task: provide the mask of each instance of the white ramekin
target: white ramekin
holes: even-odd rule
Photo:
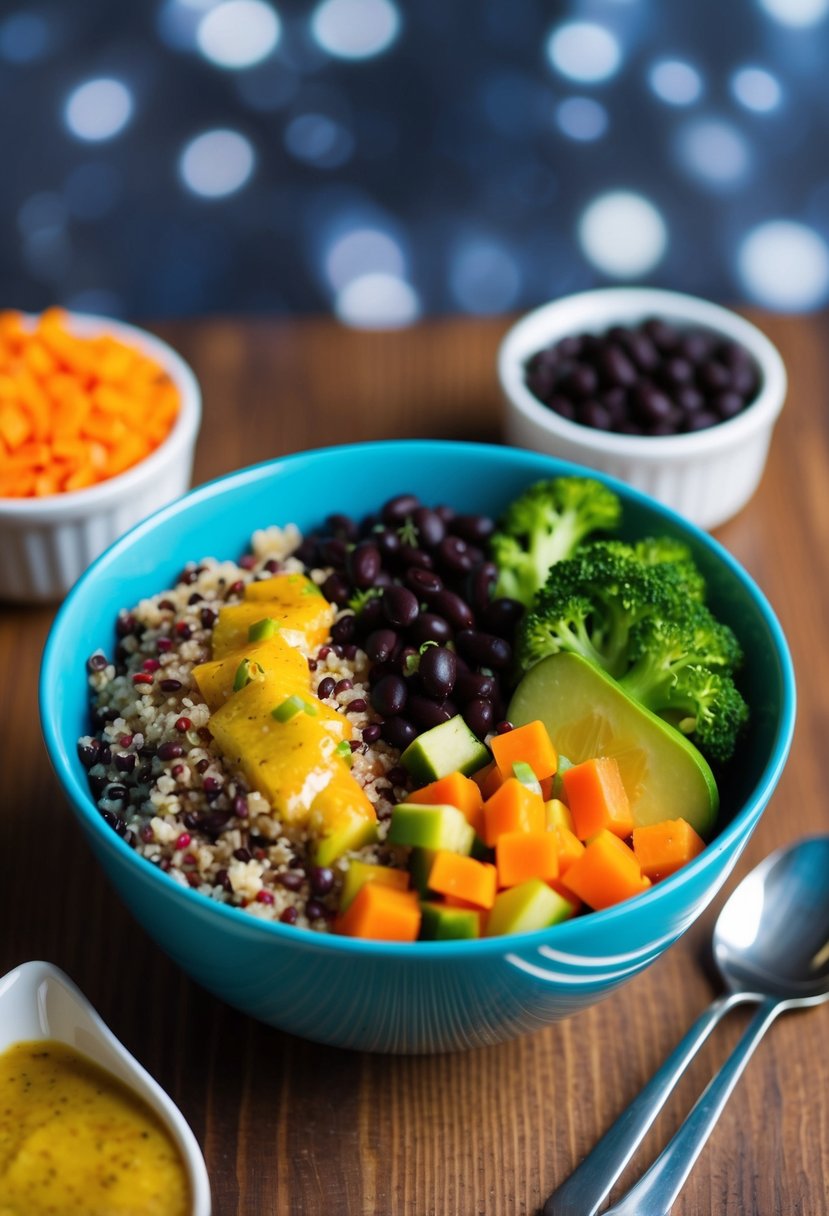
[[[566,297],[528,313],[509,330],[499,349],[498,370],[506,405],[506,438],[514,445],[550,454],[608,473],[645,492],[705,529],[716,527],[739,511],[753,494],[762,475],[773,427],[784,402],[787,384],[784,364],[775,346],[754,326],[733,312],[699,298],[657,289],[620,287],[597,290]],[[525,363],[531,355],[568,335],[603,332],[614,324],[632,324],[655,316],[679,326],[703,328],[739,343],[751,353],[760,370],[760,390],[754,401],[733,419],[694,433],[655,437],[634,436],[594,430],[561,417],[538,400],[525,385]]]
[[[198,382],[188,365],[171,347],[146,331],[105,317],[73,313],[69,315],[69,328],[78,335],[109,333],[155,360],[173,380],[180,394],[180,411],[169,435],[148,457],[119,475],[85,489],[37,499],[0,498],[0,600],[26,602],[54,602],[60,600],[89,564],[124,532],[152,512],[183,494],[189,487],[195,443],[201,418],[201,396]]]

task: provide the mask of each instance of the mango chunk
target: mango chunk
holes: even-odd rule
[[[341,770],[314,799],[308,819],[308,831],[318,840],[314,850],[314,863],[319,866],[327,866],[347,851],[361,848],[377,839],[377,822],[374,807],[344,764],[340,761]]]
[[[192,675],[204,700],[213,713],[222,707],[234,691],[234,684],[240,664],[246,658],[259,665],[261,669],[274,677],[285,690],[284,697],[296,692],[308,694],[309,675],[307,663],[300,652],[288,644],[283,637],[278,635],[262,642],[250,644],[221,658],[211,660],[193,668]]]
[[[213,629],[212,652],[214,659],[222,657],[249,644],[249,629],[265,618],[273,619],[279,627],[279,636],[290,645],[309,653],[318,648],[327,638],[335,612],[335,608],[322,597],[309,595],[296,605],[274,600],[255,600],[224,606],[219,610],[219,618]]]

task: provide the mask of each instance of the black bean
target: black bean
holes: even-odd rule
[[[388,661],[398,643],[398,636],[396,632],[390,629],[379,629],[372,632],[366,640],[365,651],[371,661],[375,663],[384,663]]]
[[[636,365],[644,372],[651,372],[659,365],[660,357],[656,347],[647,335],[643,333],[632,333],[626,344],[627,350]]]
[[[127,795],[127,791],[124,785],[117,783],[111,783],[105,788],[104,800],[110,802],[119,802],[124,800]]]
[[[379,739],[381,734],[381,726],[377,723],[371,723],[361,730],[361,737],[363,742],[370,744]]]
[[[349,556],[348,565],[352,580],[358,588],[369,588],[373,585],[381,568],[381,554],[376,545],[366,541],[356,546]]]
[[[409,696],[407,707],[407,713],[414,723],[423,730],[430,729],[450,719],[453,715],[450,709],[444,704],[438,703],[427,697],[416,693]]]
[[[305,910],[307,918],[312,921],[326,918],[327,914],[327,910],[324,905],[315,899],[311,899],[306,902]]]
[[[678,389],[674,394],[674,399],[678,407],[685,413],[693,413],[702,408],[705,403],[705,399],[700,391],[692,386],[685,386]]]
[[[334,537],[349,542],[355,541],[360,533],[355,521],[348,516],[340,513],[334,513],[326,517],[325,524],[326,530]]]
[[[137,762],[137,754],[129,752],[121,752],[115,754],[114,759],[115,767],[120,771],[126,773],[130,773],[135,769]]]
[[[599,378],[597,373],[591,366],[584,364],[578,364],[567,374],[561,380],[558,385],[558,391],[573,399],[579,400],[590,397],[599,387]]]
[[[237,860],[246,863],[252,860],[252,854],[246,847],[239,847],[233,851],[232,856]]]
[[[428,694],[440,700],[444,699],[452,693],[457,676],[457,657],[451,650],[441,646],[428,646],[421,655],[418,672],[422,686]]]
[[[694,367],[689,361],[680,357],[674,357],[666,362],[660,370],[659,377],[663,384],[670,389],[691,384],[694,378]]]
[[[100,744],[98,740],[94,738],[90,738],[88,743],[78,742],[77,747],[79,757],[85,768],[89,769],[96,763],[100,748]]]
[[[446,525],[439,515],[435,511],[421,506],[412,513],[412,520],[417,530],[420,544],[428,549],[436,547],[443,539],[446,533]]]
[[[185,753],[185,749],[183,745],[172,741],[168,741],[163,743],[158,747],[157,754],[159,758],[164,761],[182,757]]]
[[[390,528],[385,528],[372,534],[375,543],[378,547],[384,557],[392,557],[399,553],[401,542],[400,538],[396,531]]]
[[[336,682],[333,677],[327,676],[321,680],[317,688],[317,696],[323,700],[331,697],[334,692]]]
[[[108,665],[108,661],[106,657],[103,653],[97,652],[90,656],[87,662],[87,667],[89,671],[93,673],[101,671]]]
[[[631,387],[637,380],[637,371],[630,359],[621,347],[616,345],[610,345],[599,356],[597,360],[597,367],[602,377],[608,385],[625,388]]]
[[[367,635],[381,624],[384,619],[380,595],[375,595],[365,601],[357,615],[359,630],[363,635]],[[375,586],[379,585],[376,581]]]
[[[680,336],[676,328],[661,318],[651,318],[644,323],[643,330],[661,352],[670,353],[676,350],[679,344]]]
[[[294,552],[293,556],[297,558],[302,564],[308,568],[312,568],[319,565],[319,558],[317,542],[311,538],[305,538]]]
[[[305,875],[302,871],[288,870],[276,874],[276,881],[287,890],[294,891],[298,891],[303,886],[305,879]]]
[[[367,709],[367,703],[365,699],[361,698],[354,698],[346,707],[346,713],[364,713]]]
[[[696,377],[699,387],[704,391],[715,393],[724,391],[731,387],[731,374],[727,368],[715,360],[708,360],[699,366]]]
[[[469,575],[467,581],[467,592],[470,605],[475,613],[483,612],[490,602],[498,575],[497,566],[492,562],[486,561],[479,564]]]
[[[176,679],[168,678],[169,679],[164,679],[159,682],[159,687],[162,691],[169,692],[174,692],[180,690],[182,686],[182,683]]]
[[[207,607],[203,607],[200,611],[199,616],[202,627],[206,629],[212,629],[218,618],[218,614],[213,608]]]
[[[436,613],[448,621],[450,625],[458,629],[469,628],[474,622],[474,615],[468,604],[458,595],[451,591],[444,589],[433,597],[431,604]]]
[[[344,606],[348,601],[351,595],[351,589],[347,580],[342,574],[334,572],[326,578],[321,587],[323,594],[327,600],[340,606]]]
[[[408,697],[408,691],[404,678],[396,674],[387,674],[371,690],[371,703],[376,712],[386,718],[397,716],[405,709]]]
[[[345,567],[348,554],[348,547],[345,541],[334,537],[329,537],[319,542],[319,554],[321,563],[341,569]]]
[[[430,612],[422,612],[411,627],[409,634],[412,641],[418,645],[422,645],[425,641],[435,641],[441,644],[451,640],[454,631],[445,618]]]
[[[489,700],[493,697],[496,687],[496,677],[477,672],[469,671],[467,672],[459,672],[454,687],[454,696],[462,705],[476,699]]]
[[[101,809],[100,813],[105,822],[120,836],[124,835],[126,831],[126,825],[124,821],[121,817],[110,811],[105,809]]]
[[[577,419],[583,425],[593,429],[605,431],[610,429],[612,421],[610,411],[600,401],[592,399],[581,402],[577,412]]]
[[[116,634],[120,639],[136,632],[136,620],[130,613],[121,613],[117,618],[115,628]]]
[[[725,392],[714,397],[711,403],[714,409],[723,420],[727,420],[739,414],[745,405],[743,399],[739,394],[732,391],[733,392]]]
[[[353,689],[353,682],[347,678],[343,678],[336,683],[334,691],[335,695],[339,696],[344,692]]]
[[[691,415],[686,418],[684,426],[686,431],[692,432],[708,428],[716,424],[721,420],[718,416],[708,409],[702,409]]]
[[[356,621],[353,613],[349,613],[336,620],[331,628],[330,634],[332,641],[336,644],[343,644],[351,642],[356,635]]]
[[[495,530],[494,520],[487,516],[474,514],[458,514],[451,522],[451,533],[470,543],[477,544],[484,544]]]
[[[443,581],[439,575],[433,571],[420,567],[412,567],[407,570],[404,576],[406,583],[414,592],[418,599],[428,601],[443,589]]]
[[[674,407],[669,397],[649,382],[641,382],[633,391],[633,399],[637,417],[647,426],[654,423],[662,422],[671,417],[674,411]]]
[[[466,574],[473,568],[475,562],[467,543],[463,538],[450,535],[443,540],[436,550],[436,556],[441,566],[453,574]]]
[[[407,543],[401,542],[397,555],[398,562],[404,566],[414,566],[430,570],[434,567],[434,562],[432,556],[424,550]]]
[[[332,869],[326,866],[312,866],[308,872],[309,882],[312,890],[316,895],[323,896],[329,893],[332,889],[334,885],[334,873]]]
[[[690,331],[681,336],[677,349],[677,354],[694,364],[701,362],[711,355],[714,344],[712,336],[702,331]]]
[[[406,628],[416,620],[419,610],[418,600],[410,589],[400,586],[393,586],[385,589],[382,602],[384,614],[391,625],[402,628]]]
[[[382,508],[381,515],[384,523],[391,526],[402,524],[408,516],[411,516],[420,505],[420,501],[414,494],[401,494],[385,502]]]
[[[548,404],[551,409],[560,416],[570,421],[575,421],[577,412],[575,404],[567,398],[560,395],[555,395],[548,400]]]
[[[493,704],[488,700],[479,698],[470,700],[464,707],[463,716],[465,721],[469,727],[479,738],[483,739],[492,728],[494,713]]]
[[[414,740],[418,733],[413,724],[406,719],[401,717],[386,718],[382,726],[382,738],[393,747],[403,750]]]
[[[512,657],[512,648],[506,640],[498,636],[469,629],[458,631],[455,641],[459,651],[480,665],[496,669],[502,669],[508,666]]]
[[[507,597],[496,597],[487,607],[482,614],[481,623],[488,632],[509,638],[524,614],[524,606],[520,601]]]
[[[752,398],[757,392],[759,381],[755,368],[750,364],[734,366],[731,370],[731,389],[747,399]]]
[[[375,663],[370,667],[367,680],[369,687],[374,687],[383,678],[388,675],[395,675],[399,674],[399,668],[396,662],[389,661],[385,662]]]

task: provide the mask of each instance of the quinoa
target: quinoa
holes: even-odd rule
[[[311,691],[316,692],[325,679],[323,703],[347,716],[354,730],[351,772],[374,806],[378,820],[378,842],[343,855],[330,867],[314,867],[310,856],[314,841],[300,829],[287,830],[263,794],[251,789],[219,752],[209,733],[210,712],[192,678],[192,668],[210,658],[212,631],[221,605],[241,601],[247,583],[281,572],[299,572],[322,586],[331,570],[306,568],[294,554],[304,539],[295,526],[263,528],[252,535],[251,551],[236,562],[208,558],[186,565],[175,585],[118,614],[114,658],[99,650],[88,659],[94,729],[77,743],[99,811],[109,825],[139,853],[182,885],[259,917],[326,932],[338,906],[343,877],[352,860],[405,868],[408,851],[385,843],[392,807],[409,789],[398,751],[380,739],[367,685],[369,659],[359,646],[329,643],[307,653]]]

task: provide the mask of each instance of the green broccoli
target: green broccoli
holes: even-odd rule
[[[528,607],[555,564],[569,558],[589,534],[599,530],[612,530],[618,526],[621,516],[621,506],[617,495],[602,483],[593,479],[576,477],[562,477],[535,483],[509,505],[490,541],[491,555],[500,570],[495,595],[516,599]]]
[[[633,551],[637,559],[644,564],[649,565],[669,564],[677,581],[681,583],[684,591],[689,597],[700,602],[704,600],[706,590],[704,578],[695,564],[691,550],[684,542],[672,537],[662,536],[645,538],[633,544]]]
[[[675,551],[676,560],[651,561],[656,550],[649,541],[644,549],[619,542],[596,542],[582,546],[574,557],[557,565],[519,628],[516,644],[517,660],[524,671],[549,654],[562,650],[574,651],[615,677],[626,693],[679,728],[711,760],[726,761],[733,752],[739,730],[747,719],[747,709],[731,675],[741,660],[741,650],[734,633],[689,593],[694,581],[682,566],[691,557]]]

